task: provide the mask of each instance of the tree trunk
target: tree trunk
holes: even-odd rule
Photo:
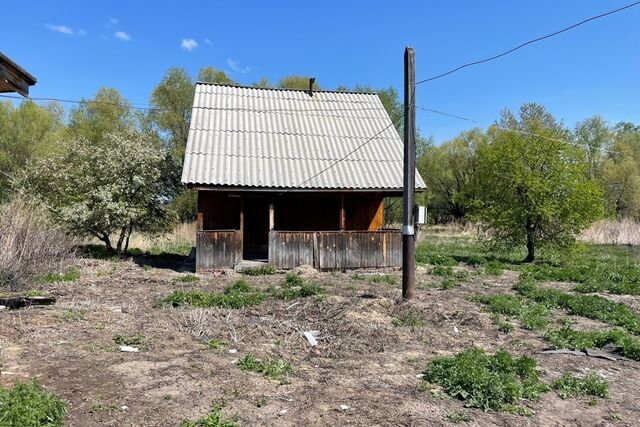
[[[127,228],[128,227],[123,227],[121,230],[118,240],[116,248],[116,252],[119,254],[123,253],[122,252],[122,247],[124,240]]]
[[[527,255],[523,262],[528,263],[533,262],[535,258],[535,246],[532,232],[528,232],[527,235]]]
[[[111,253],[115,251],[114,250],[110,240],[109,235],[105,233],[106,234],[97,235],[98,238],[106,245],[107,251]]]
[[[132,232],[132,224],[130,224],[128,228],[128,232],[127,232],[125,244],[124,251],[125,255],[127,253],[129,246],[130,236]]]

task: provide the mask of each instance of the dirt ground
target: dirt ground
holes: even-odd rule
[[[241,425],[280,426],[423,426],[451,425],[442,419],[448,414],[463,410],[474,418],[468,425],[619,426],[640,425],[640,362],[616,361],[568,355],[539,353],[549,346],[537,333],[519,328],[507,334],[498,331],[487,312],[466,298],[476,293],[509,292],[518,275],[509,271],[498,277],[473,276],[463,285],[444,291],[437,286],[441,279],[417,270],[419,288],[412,304],[400,304],[399,272],[396,286],[352,277],[353,273],[303,273],[306,280],[326,287],[327,295],[288,301],[269,299],[261,305],[241,310],[178,308],[154,308],[155,301],[177,289],[221,290],[241,276],[231,271],[219,276],[204,275],[194,284],[175,281],[186,274],[167,268],[150,268],[131,261],[80,260],[81,278],[77,281],[41,286],[59,299],[55,305],[0,311],[0,384],[7,386],[20,379],[36,378],[69,402],[68,426],[170,426],[205,415],[213,402],[225,402],[224,414],[237,414]],[[516,354],[531,354],[538,360],[544,379],[551,380],[566,372],[597,371],[609,381],[611,397],[589,406],[589,398],[563,400],[550,391],[538,402],[524,404],[535,412],[531,417],[466,409],[461,401],[419,389],[420,375],[434,356],[452,354],[475,345],[492,352],[502,347]],[[288,385],[236,367],[237,360],[249,352],[259,358],[282,357],[294,366]],[[142,334],[148,347],[140,353],[119,352],[114,336]],[[415,311],[424,323],[424,328],[394,327],[391,321],[407,310]],[[264,289],[283,280],[283,274],[247,278],[252,285]],[[318,331],[319,346],[311,348],[301,332]],[[214,350],[202,344],[201,338],[224,340],[228,344]]]

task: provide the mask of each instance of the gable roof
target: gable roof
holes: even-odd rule
[[[369,93],[314,91],[312,97],[307,91],[257,88],[201,83],[197,82],[182,174],[182,183],[194,185],[280,189],[367,190],[401,190],[403,183],[403,143],[377,95]],[[416,171],[416,188],[424,188],[424,182]]]

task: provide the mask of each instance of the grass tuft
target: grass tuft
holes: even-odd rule
[[[63,426],[67,411],[67,403],[59,398],[54,394],[45,390],[36,380],[25,382],[18,382],[11,388],[4,388],[0,386],[0,426],[41,427],[59,427]]]
[[[173,279],[173,282],[186,283],[192,283],[197,282],[199,281],[199,277],[193,274],[185,274],[187,275],[182,275]]]
[[[542,304],[529,301],[524,298],[510,295],[499,294],[497,295],[480,295],[476,296],[472,299],[485,305],[488,311],[495,315],[515,317],[519,319],[524,329],[533,330],[540,330],[545,328],[548,324],[548,320],[549,310]]]
[[[417,315],[412,311],[407,311],[398,317],[392,320],[392,325],[396,327],[404,327],[421,328],[425,326],[425,322]]]
[[[471,422],[473,421],[473,417],[469,414],[465,412],[459,411],[448,413],[443,417],[443,421],[448,422],[453,424],[457,424]]]
[[[573,350],[584,350],[589,349],[602,348],[609,344],[613,344],[620,347],[621,351],[624,356],[634,360],[640,360],[640,340],[621,329],[614,329],[607,331],[581,331],[573,329],[567,326],[561,328],[549,330],[544,338],[557,348],[567,348]]]
[[[76,268],[72,268],[63,273],[49,273],[42,277],[42,281],[46,283],[71,282],[80,279],[80,271]]]
[[[396,285],[397,281],[397,277],[390,275],[373,275],[370,280],[374,283],[383,283],[391,285]]]
[[[263,293],[253,288],[242,278],[226,288],[223,293],[200,291],[175,291],[158,302],[158,306],[168,305],[174,307],[189,305],[195,307],[213,307],[234,309],[238,309],[261,304],[267,296]]]

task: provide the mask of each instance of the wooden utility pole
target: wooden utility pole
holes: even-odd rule
[[[403,300],[409,300],[413,297],[415,289],[415,243],[414,220],[415,190],[415,171],[416,159],[415,136],[416,132],[415,127],[415,54],[413,48],[406,46],[404,57],[404,168],[403,191],[403,217],[402,240],[403,245],[402,290]]]

